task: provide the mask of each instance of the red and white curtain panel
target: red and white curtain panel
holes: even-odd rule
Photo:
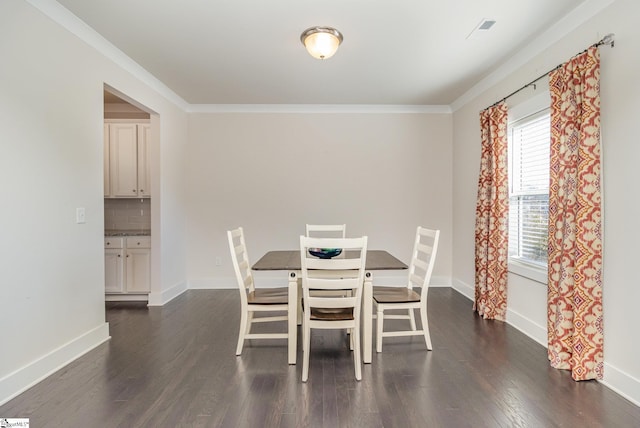
[[[508,115],[506,103],[502,102],[481,112],[480,116],[482,144],[481,162],[476,209],[475,242],[475,295],[474,308],[484,319],[495,319],[504,321],[506,317],[507,305],[508,209],[509,205],[508,194],[508,163],[507,152],[508,144],[507,131]]]
[[[599,53],[597,47],[593,47],[549,73],[551,97],[551,134],[548,259],[548,357],[554,368],[571,370],[573,380],[603,379],[603,340],[601,198],[599,68]]]

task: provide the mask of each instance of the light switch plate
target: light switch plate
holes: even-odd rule
[[[85,210],[85,208],[83,207],[79,207],[77,208],[76,209],[76,223],[78,224],[82,224],[86,223]]]

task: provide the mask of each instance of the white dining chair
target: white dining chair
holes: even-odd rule
[[[420,335],[424,337],[427,349],[431,351],[432,347],[429,331],[427,312],[427,303],[428,289],[437,251],[440,231],[417,227],[412,256],[408,272],[408,280],[406,284],[400,287],[386,286],[373,286],[373,302],[376,308],[376,352],[382,352],[382,343],[384,337]],[[385,319],[398,319],[409,320],[410,329],[385,331],[383,329]],[[414,312],[418,308],[423,329],[417,330]],[[405,314],[385,314],[385,310],[395,310],[393,309],[408,310]],[[413,287],[420,287],[419,293]]]
[[[306,224],[306,236],[309,237],[345,238],[346,236],[346,224],[326,225]]]
[[[236,354],[241,356],[244,341],[248,339],[288,339],[288,333],[251,333],[251,324],[270,322],[287,321],[288,305],[288,287],[255,289],[255,287],[242,227],[233,230],[227,231],[228,240],[234,269],[240,293],[241,309],[241,317]],[[254,312],[285,312],[285,315],[274,315],[254,317]]]
[[[353,354],[356,380],[361,380],[360,318],[367,245],[367,237],[355,238],[315,238],[300,236],[300,243],[302,288],[303,292],[303,358],[302,381],[307,382],[309,370],[311,329],[343,329],[351,331],[350,346],[353,350]],[[307,256],[310,248],[342,248],[344,254],[348,252],[348,257],[327,259]],[[322,291],[340,291],[349,289],[351,293],[326,294]]]

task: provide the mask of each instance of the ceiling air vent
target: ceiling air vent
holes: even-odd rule
[[[480,22],[469,34],[466,38],[467,39],[476,38],[474,37],[478,35],[489,30],[496,22],[496,20],[483,18]]]
[[[495,23],[497,21],[493,20],[483,19],[479,25],[477,29],[480,30],[487,30],[491,28]]]

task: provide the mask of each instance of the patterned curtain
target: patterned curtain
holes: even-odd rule
[[[549,206],[548,273],[548,355],[552,366],[559,369],[570,369],[574,380],[603,379],[602,251],[601,230],[599,60],[599,53],[597,47],[592,47],[549,74],[551,95],[551,168]]]
[[[507,268],[508,246],[508,186],[507,153],[508,142],[507,135],[507,105],[502,102],[481,112],[480,116],[482,144],[481,164],[479,178],[476,211],[475,240],[475,294],[474,309],[485,319],[505,320],[507,305]]]

